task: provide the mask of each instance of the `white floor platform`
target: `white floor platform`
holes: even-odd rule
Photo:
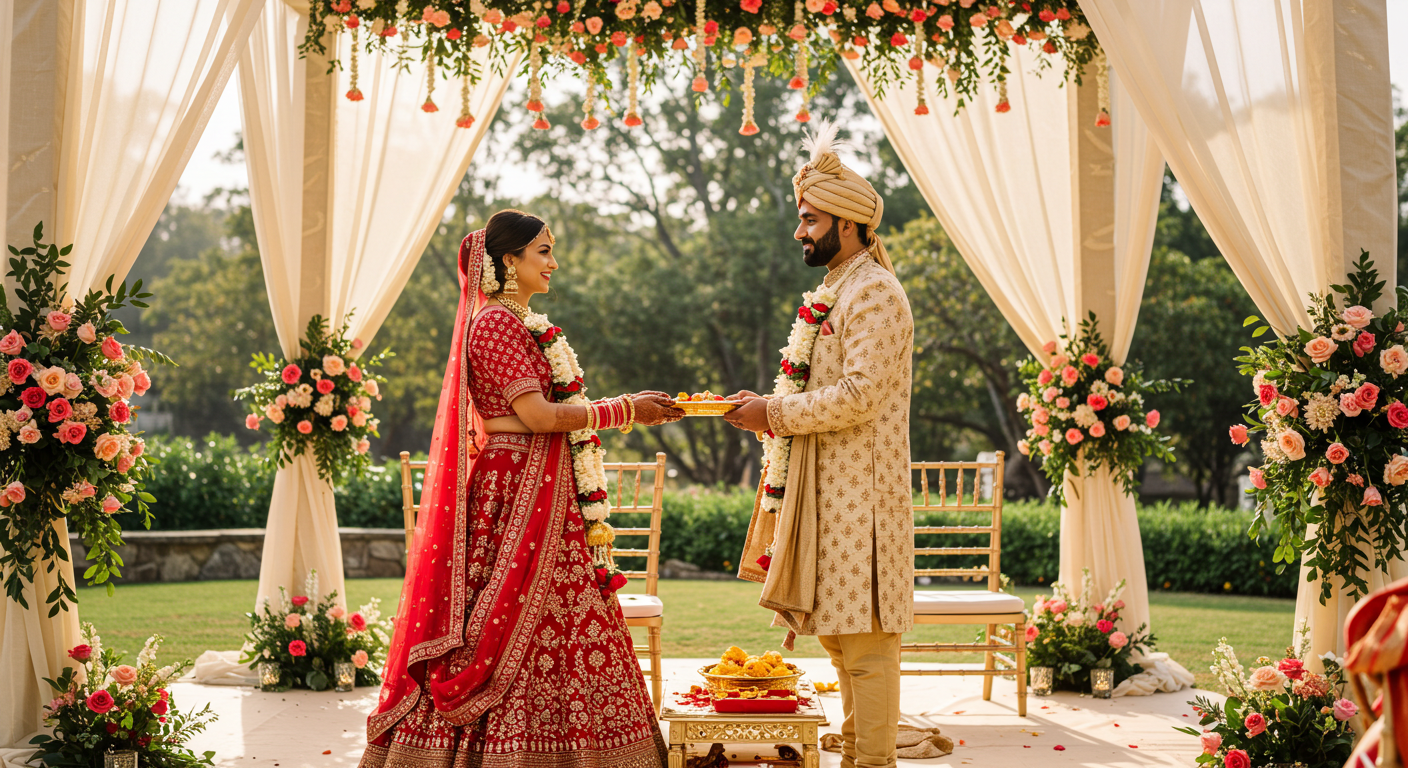
[[[943,734],[964,742],[949,757],[918,761],[901,761],[902,766],[944,768],[970,765],[991,768],[1077,766],[1188,766],[1200,751],[1195,738],[1173,731],[1174,726],[1195,724],[1187,704],[1194,691],[1100,700],[1069,694],[1029,699],[1029,717],[1020,719],[1015,712],[1015,683],[998,679],[992,702],[982,702],[980,677],[904,677],[901,710],[912,723],[941,727]],[[173,691],[182,708],[198,707],[209,701],[221,718],[191,746],[198,751],[214,749],[220,766],[332,767],[357,765],[363,750],[365,718],[377,700],[378,690],[364,687],[351,694],[294,692],[264,694],[255,689],[178,683]],[[666,675],[688,683],[703,660],[675,659],[665,661]],[[794,659],[816,681],[836,679],[827,660]],[[839,731],[841,714],[839,694],[827,694],[822,697],[832,724],[828,731]],[[839,766],[839,754],[823,753],[822,766]]]

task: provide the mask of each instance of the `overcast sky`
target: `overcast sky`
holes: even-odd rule
[[[196,202],[216,188],[247,187],[247,174],[243,164],[224,164],[214,158],[216,154],[227,150],[233,145],[240,128],[241,120],[236,72],[211,117],[209,124],[183,175],[176,195],[177,199],[186,202]],[[1401,91],[1408,93],[1408,0],[1387,0],[1388,16],[1391,78]],[[525,180],[525,188],[517,190],[505,189],[506,193],[532,194],[531,181],[536,175],[521,172],[510,176]]]

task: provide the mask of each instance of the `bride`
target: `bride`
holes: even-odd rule
[[[552,234],[541,218],[505,209],[463,241],[458,262],[462,290],[421,499],[421,508],[377,709],[368,719],[368,745],[360,765],[372,768],[648,768],[664,766],[665,747],[614,589],[625,581],[611,562],[606,482],[597,430],[674,422],[683,416],[663,393],[647,392],[588,402],[580,369],[560,330],[526,307],[532,295],[546,292],[557,265]]]

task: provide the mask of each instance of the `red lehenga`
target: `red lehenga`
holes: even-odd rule
[[[481,419],[510,414],[509,401],[528,391],[552,392],[549,363],[517,316],[500,307],[486,307],[479,286],[483,230],[466,237],[460,251],[461,300],[422,495],[422,503],[378,706],[368,721],[368,745],[360,765],[372,768],[659,768],[666,763],[664,743],[618,602],[596,585],[576,497],[576,482],[565,434],[483,436]]]

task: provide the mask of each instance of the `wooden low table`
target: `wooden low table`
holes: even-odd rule
[[[819,727],[828,723],[820,700],[810,682],[804,678],[798,684],[798,697],[808,699],[794,713],[754,714],[719,713],[712,708],[680,703],[680,696],[689,688],[672,687],[661,700],[660,719],[669,724],[669,768],[685,768],[688,747],[693,744],[799,744],[801,748],[803,768],[819,768],[820,760],[818,747]]]

